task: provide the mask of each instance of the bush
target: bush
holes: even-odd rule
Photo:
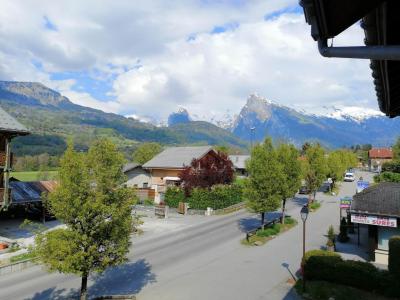
[[[208,207],[212,207],[214,209],[220,209],[225,208],[238,203],[242,201],[242,187],[236,184],[230,185],[216,185],[211,188],[211,190],[207,189],[199,188],[194,188],[188,200],[190,208],[204,210]]]
[[[318,202],[315,201],[309,204],[310,209],[315,210],[317,209],[322,205]]]
[[[388,267],[390,272],[394,275],[396,276],[400,276],[400,236],[393,236],[389,241],[389,263]]]
[[[392,161],[383,163],[382,166],[382,172],[387,172],[400,173],[400,160],[394,160]]]
[[[143,202],[144,205],[147,206],[153,206],[154,204],[154,200],[149,198],[146,198]]]
[[[389,172],[384,172],[382,173],[374,176],[374,180],[376,183],[385,182],[400,182],[400,175],[399,173]]]
[[[324,250],[310,250],[305,253],[305,256],[302,263],[304,264],[305,263],[309,260],[310,257],[323,257],[327,256],[332,257],[336,257],[340,259],[341,261],[341,258],[339,254],[337,253]]]
[[[296,222],[296,220],[290,217],[286,216],[285,217],[285,224],[290,225],[295,224]]]
[[[281,228],[281,224],[275,224],[271,227],[269,227],[263,230],[261,230],[257,231],[256,235],[262,237],[267,237],[271,236],[276,235],[280,232]]]
[[[327,241],[326,246],[330,248],[330,247],[334,247],[335,245],[335,236],[334,229],[332,225],[330,225],[330,226],[327,233]]]
[[[171,207],[177,208],[180,201],[181,202],[185,202],[185,197],[184,192],[181,188],[177,187],[168,187],[165,194],[165,198],[164,200],[165,204]]]
[[[400,287],[398,277],[392,275],[387,271],[380,270],[370,263],[366,262],[348,260],[344,261],[337,253],[319,250],[316,250],[307,252],[304,267],[304,273],[307,280],[322,280],[354,287],[388,296],[396,297],[400,297]]]

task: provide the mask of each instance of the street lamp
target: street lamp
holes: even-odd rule
[[[255,129],[255,127],[251,127],[250,130],[250,135],[251,149],[249,150],[252,150],[253,146],[253,136]]]
[[[305,261],[305,236],[306,226],[305,226],[309,211],[308,206],[309,205],[304,205],[301,210],[300,212],[301,218],[303,222],[303,248],[302,263],[306,262]],[[304,270],[304,265],[302,266],[303,276],[303,292],[305,292],[305,282],[306,282]]]

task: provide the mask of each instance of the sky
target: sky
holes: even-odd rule
[[[306,24],[302,10],[298,5],[298,0],[139,0],[135,1],[127,0],[0,0],[0,80],[31,81],[40,82],[66,96],[74,103],[124,115],[159,121],[165,120],[170,113],[183,106],[192,114],[204,119],[221,117],[227,113],[238,113],[249,95],[255,93],[281,104],[306,111],[318,113],[325,106],[378,109],[368,60],[334,59],[323,58],[318,53],[317,46],[310,35],[310,26]],[[334,45],[362,45],[364,36],[358,23],[333,40]]]

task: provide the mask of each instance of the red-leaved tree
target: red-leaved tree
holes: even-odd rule
[[[189,196],[192,189],[196,187],[206,188],[210,188],[214,185],[219,184],[228,184],[232,183],[234,176],[234,170],[233,165],[227,154],[220,152],[211,153],[200,159],[193,159],[190,166],[186,166],[181,172],[179,176],[183,183],[184,190],[186,195]]]

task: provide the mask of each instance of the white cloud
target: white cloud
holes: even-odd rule
[[[368,61],[322,58],[318,53],[316,44],[310,36],[310,27],[304,22],[304,16],[296,14],[284,14],[264,21],[264,16],[290,5],[296,4],[298,0],[248,1],[173,1],[115,1],[79,0],[61,1],[44,0],[39,3],[33,0],[2,0],[0,14],[0,79],[40,81],[60,91],[76,103],[128,115],[137,115],[163,119],[180,105],[184,105],[193,114],[201,116],[216,116],[225,114],[228,109],[235,113],[243,106],[248,94],[254,91],[279,103],[299,108],[311,109],[328,104],[339,106],[349,105],[377,108]],[[86,92],[76,92],[72,88],[76,81],[60,81],[50,80],[49,72],[82,71],[93,74],[93,69],[101,70],[101,77],[115,76],[112,94],[116,100],[105,102],[95,98]],[[359,26],[354,26],[334,44],[362,44],[363,34]],[[214,27],[226,25],[231,29],[223,33],[210,34]],[[55,25],[56,31],[46,29],[46,18]],[[36,68],[31,61],[42,63],[42,69]]]

